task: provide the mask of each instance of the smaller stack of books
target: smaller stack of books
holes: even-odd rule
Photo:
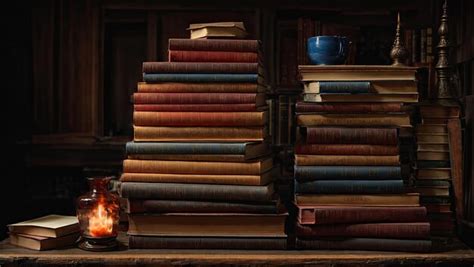
[[[422,123],[416,126],[417,153],[415,186],[417,192],[421,193],[421,202],[428,210],[428,215],[431,225],[431,230],[433,235],[453,235],[455,226],[453,214],[451,209],[452,187],[449,138],[447,125],[448,119],[458,119],[460,114],[459,107],[454,106],[450,107],[433,104],[426,104],[419,107]]]
[[[424,251],[429,250],[431,245],[429,238],[430,226],[426,219],[426,209],[419,206],[419,195],[407,193],[401,168],[400,161],[399,138],[401,134],[409,134],[411,129],[410,113],[405,104],[418,101],[415,75],[416,69],[407,67],[399,68],[388,66],[347,66],[299,66],[304,86],[303,102],[296,103],[297,121],[301,136],[295,150],[295,203],[298,210],[298,216],[296,224],[296,246],[300,249],[346,249],[369,250]]]
[[[8,224],[10,244],[35,250],[46,250],[64,247],[71,246],[78,240],[79,234],[79,223],[77,217],[73,216],[50,215],[42,217],[9,225]]]
[[[187,30],[191,31],[190,32],[190,39],[196,39],[219,38],[223,38],[228,39],[233,38],[237,38],[241,39],[247,36],[247,33],[245,28],[243,22],[217,22],[215,23],[207,23],[191,24]]]

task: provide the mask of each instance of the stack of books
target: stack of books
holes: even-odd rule
[[[429,239],[430,227],[426,217],[426,209],[419,206],[419,194],[407,193],[402,174],[400,163],[399,136],[411,133],[410,114],[404,104],[417,102],[416,69],[407,67],[402,68],[387,66],[298,66],[304,86],[303,101],[296,105],[297,121],[301,135],[295,150],[295,202],[298,212],[296,220],[296,246],[300,249],[339,249],[405,251],[428,251],[432,243]]]
[[[11,244],[18,246],[35,250],[44,250],[55,249],[74,245],[78,239],[80,234],[80,229],[77,217],[73,216],[51,215],[8,225],[9,233],[9,240]]]
[[[129,243],[131,248],[183,248],[280,249],[286,248],[285,222],[287,215],[281,206],[274,189],[272,172],[273,161],[267,140],[268,111],[260,56],[260,43],[256,40],[241,40],[169,39],[169,62],[147,62],[143,64],[144,82],[138,83],[138,92],[134,94],[134,141],[127,144],[126,150],[129,157],[124,161],[121,189],[122,196],[129,199]]]
[[[419,107],[421,118],[421,123],[416,126],[417,153],[416,170],[416,178],[415,182],[416,190],[421,196],[421,202],[427,209],[433,235],[453,235],[455,226],[453,214],[451,208],[453,196],[451,191],[452,185],[449,138],[447,123],[449,119],[459,119],[460,111],[459,107],[453,106],[443,106],[435,104],[424,104]]]

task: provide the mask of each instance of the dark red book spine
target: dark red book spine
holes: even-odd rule
[[[258,40],[230,40],[208,39],[169,39],[169,50],[177,50],[200,51],[228,51],[251,52],[256,52],[259,50],[260,44]]]
[[[252,93],[232,93],[220,94],[198,93],[134,93],[134,103],[137,104],[226,104],[249,103],[255,103],[258,94]]]
[[[142,70],[146,73],[258,73],[258,63],[241,63],[237,62],[231,63],[226,63],[218,62],[220,63],[204,62],[144,62]]]
[[[151,111],[174,112],[233,112],[256,111],[257,109],[256,104],[251,103],[247,104],[234,104],[230,105],[214,104],[138,104],[134,105],[134,111]]]
[[[306,142],[309,144],[362,144],[385,145],[396,145],[398,142],[397,128],[349,128],[327,127],[315,127],[313,128],[307,128],[307,133]]]
[[[295,153],[298,154],[323,155],[399,155],[399,150],[398,146],[378,145],[352,144],[299,144],[295,146]]]
[[[349,207],[327,206],[316,206],[312,207],[308,206],[298,206],[298,220],[300,224],[321,224],[344,223],[357,223],[380,222],[421,222],[426,221],[427,211],[425,207]]]
[[[258,85],[255,83],[191,83],[185,82],[187,83],[139,83],[137,87],[138,92],[145,92],[149,93],[153,92],[170,93],[182,93],[186,92],[201,93],[254,93],[258,91]]]
[[[340,113],[349,113],[354,112],[361,113],[384,112],[400,112],[402,109],[402,103],[339,103],[335,104],[327,103],[314,103],[298,102],[296,105],[296,112],[300,113],[309,112],[317,112]]]
[[[252,52],[236,52],[214,51],[177,51],[169,50],[169,61],[172,62],[237,62],[258,63],[258,53]]]
[[[298,223],[296,225],[296,235],[299,237],[315,237],[319,238],[330,237],[357,237],[380,238],[421,239],[428,239],[430,235],[430,224],[427,222],[418,222],[414,223],[376,223],[354,224],[339,224],[317,225],[302,225]]]

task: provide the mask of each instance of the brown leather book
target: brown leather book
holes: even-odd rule
[[[336,94],[329,93],[325,94],[303,94],[303,100],[307,102],[369,102],[392,102],[399,103],[397,102],[410,103],[414,103],[418,102],[418,93],[402,94]]]
[[[375,145],[355,144],[297,144],[295,147],[295,154],[321,155],[381,155],[379,156],[388,155],[399,155],[399,150],[398,146]]]
[[[224,39],[226,40],[211,39],[207,40],[203,39],[188,39],[170,38],[168,44],[169,44],[168,48],[171,50],[184,50],[207,51],[234,51],[251,52],[255,52],[259,51],[260,46],[260,42],[257,40],[236,40]]]
[[[142,67],[142,72],[147,73],[258,73],[263,74],[262,67],[257,63],[240,63],[236,62],[232,63],[220,62],[216,63],[212,62],[143,62]]]
[[[368,81],[391,80],[416,80],[416,75],[417,67],[395,67],[388,65],[299,65],[298,69],[301,76],[301,80],[305,82],[316,81]]]
[[[297,116],[297,121],[298,125],[309,127],[314,126],[388,126],[407,127],[411,127],[409,115],[407,114],[359,114],[355,115],[351,114],[312,114],[308,115],[302,114]]]
[[[151,83],[139,82],[137,86],[137,91],[141,93],[251,93],[264,92],[266,88],[262,86],[255,83]]]
[[[150,160],[158,160],[181,161],[202,161],[225,162],[246,162],[250,160],[257,158],[255,157],[246,157],[246,155],[228,154],[210,154],[212,155],[206,154],[132,154],[127,156],[129,159]],[[262,157],[266,157],[270,155],[270,153],[267,153]]]
[[[171,213],[167,214],[153,215],[129,214],[129,222],[128,235],[155,236],[199,237],[286,237],[285,230],[285,222],[288,214],[280,214],[276,215],[268,214],[240,214],[218,213],[203,214],[189,213]]]
[[[427,168],[425,169],[417,169],[415,170],[417,179],[438,179],[440,180],[451,179],[451,169],[449,168]]]
[[[431,105],[423,105],[419,107],[420,111],[420,114],[422,118],[459,118],[460,114],[460,108],[457,106],[451,106]]]
[[[444,124],[421,124],[416,126],[416,132],[417,134],[421,134],[425,133],[426,134],[446,134],[448,133],[447,126]]]
[[[199,93],[148,93],[138,92],[133,95],[134,104],[235,104],[252,103],[258,106],[262,106],[266,104],[266,96],[262,93],[227,93],[221,94]]]
[[[307,127],[309,128],[304,128],[306,133],[306,143],[311,144],[362,144],[385,145],[398,145],[398,136],[396,128],[364,128],[356,127],[352,128],[342,127]]]
[[[450,154],[448,150],[448,152],[438,151],[429,151],[417,150],[417,160],[441,160],[446,161],[450,160]]]
[[[45,250],[56,249],[71,246],[73,246],[80,236],[79,232],[74,233],[63,236],[54,238],[52,237],[45,237],[32,235],[9,233],[9,240],[10,244],[17,246],[40,251]]]
[[[158,173],[181,174],[190,174],[239,175],[259,175],[271,169],[273,165],[273,161],[272,158],[259,159],[261,160],[242,163],[243,162],[221,162],[177,161],[145,160],[126,159],[123,163],[123,173]]]
[[[134,126],[134,140],[137,141],[206,141],[229,142],[261,141],[263,141],[268,135],[268,128],[264,127],[148,127]]]
[[[362,155],[364,156],[352,155],[348,156],[342,155],[300,155],[296,154],[295,157],[295,161],[296,165],[301,166],[321,166],[325,165],[334,166],[340,165],[345,166],[385,166],[395,166],[400,165],[399,156],[372,156]]]
[[[419,206],[419,199],[420,195],[417,193],[409,193],[405,194],[389,194],[367,195],[361,195],[363,194],[355,195],[327,194],[309,195],[296,195],[295,200],[297,205],[329,205],[352,206],[390,206],[394,207],[407,206]]]
[[[386,112],[402,112],[402,103],[366,103],[362,102],[354,103],[321,103],[301,102],[296,102],[296,112],[301,113],[312,113],[316,112],[335,113],[363,113]]]

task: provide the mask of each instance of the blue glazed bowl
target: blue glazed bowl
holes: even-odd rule
[[[332,65],[343,64],[347,57],[349,46],[349,42],[347,38],[342,36],[315,36],[307,39],[307,50],[308,56],[312,64],[321,65]]]

